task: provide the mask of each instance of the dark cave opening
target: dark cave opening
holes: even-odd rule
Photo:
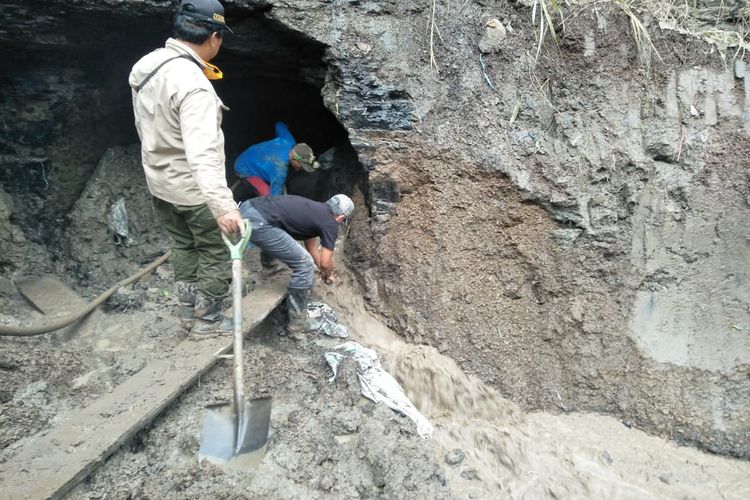
[[[355,154],[349,143],[347,133],[330,111],[323,106],[319,89],[312,85],[291,80],[265,79],[228,80],[215,85],[223,101],[230,109],[224,116],[228,178],[231,186],[237,178],[232,171],[233,162],[249,145],[274,138],[274,124],[279,121],[286,124],[297,142],[305,142],[311,146],[317,156],[334,147],[334,167],[329,170],[320,170],[313,173],[299,172],[289,169],[287,189],[290,194],[297,194],[321,201],[342,190],[349,192],[355,180],[346,173],[358,171]],[[242,198],[240,189],[234,189],[238,199]]]

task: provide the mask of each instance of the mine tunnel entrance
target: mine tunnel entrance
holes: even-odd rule
[[[126,82],[131,67],[141,56],[161,46],[171,34],[171,14],[167,7],[146,6],[139,10],[83,12],[74,6],[39,6],[34,18],[44,19],[44,8],[55,9],[54,16],[65,18],[65,22],[25,26],[0,49],[0,100],[3,104],[0,117],[5,132],[0,139],[0,185],[14,200],[14,220],[32,240],[52,246],[65,226],[64,217],[77,201],[106,151],[115,146],[127,147],[139,144],[133,121],[130,90]],[[220,54],[212,62],[221,68],[226,78],[214,82],[217,93],[230,110],[224,113],[225,152],[228,184],[232,186],[237,179],[233,171],[234,160],[249,145],[274,138],[274,123],[285,122],[297,141],[309,143],[316,155],[331,150],[331,168],[308,174],[289,169],[288,191],[321,201],[338,192],[351,193],[365,178],[344,127],[324,105],[321,93],[329,70],[324,61],[325,46],[258,13],[239,10],[226,12],[235,33],[226,35]],[[14,7],[23,11],[24,4]]]
[[[323,61],[325,46],[287,27],[258,15],[254,15],[233,23],[235,34],[226,36],[222,50],[215,62],[225,73],[225,79],[214,83],[217,91],[230,110],[223,118],[230,186],[236,180],[231,167],[237,157],[250,145],[274,138],[274,123],[282,122],[286,124],[297,142],[304,142],[310,145],[317,156],[327,151],[332,155],[331,168],[319,170],[313,173],[298,172],[290,168],[288,174],[287,189],[290,194],[297,194],[321,201],[338,192],[350,192],[360,179],[357,175],[361,170],[346,131],[330,110],[324,106],[321,92],[329,69]],[[236,198],[244,198],[246,194],[236,189]]]
[[[324,105],[321,93],[328,69],[323,61],[325,46],[259,14],[235,20],[232,25],[235,33],[226,35],[222,49],[213,63],[222,69],[226,78],[213,82],[218,94],[230,110],[224,114],[224,129],[228,180],[230,186],[235,184],[235,198],[242,199],[247,197],[233,171],[234,160],[250,145],[275,138],[274,126],[276,122],[285,122],[297,142],[304,142],[310,145],[317,156],[328,151],[332,159],[327,168],[312,173],[298,172],[289,168],[287,186],[289,194],[297,194],[321,201],[338,192],[350,192],[358,180],[359,169],[355,151],[349,142],[347,131]],[[145,54],[151,47],[141,46],[140,53]],[[140,56],[133,53],[133,59]]]
[[[270,78],[251,78],[246,80],[228,81],[216,86],[217,90],[230,109],[225,115],[224,124],[229,185],[234,185],[235,198],[239,201],[250,195],[231,170],[234,161],[249,145],[275,138],[274,125],[278,121],[286,124],[297,142],[304,142],[311,146],[316,155],[332,150],[333,166],[329,169],[319,169],[312,173],[298,172],[290,167],[287,179],[287,192],[322,201],[339,191],[350,192],[353,179],[350,173],[357,171],[356,157],[344,129],[331,113],[323,106],[319,88],[303,82]]]

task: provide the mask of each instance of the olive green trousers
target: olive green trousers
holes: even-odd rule
[[[195,290],[201,292],[208,298],[218,298],[227,296],[231,279],[231,262],[230,253],[221,236],[220,229],[206,204],[191,206],[175,205],[154,197],[154,205],[165,227],[172,237],[172,262],[175,280],[194,283]]]

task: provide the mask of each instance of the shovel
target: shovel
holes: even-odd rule
[[[199,452],[199,461],[206,460],[215,464],[240,469],[245,469],[257,466],[265,454],[271,413],[271,397],[262,397],[248,401],[244,400],[242,355],[243,351],[242,314],[241,308],[242,292],[242,255],[251,235],[251,227],[249,221],[245,220],[244,233],[240,241],[234,245],[222,232],[222,236],[231,253],[233,278],[232,285],[233,315],[234,324],[233,341],[233,403],[220,403],[208,405],[204,415],[201,446]]]

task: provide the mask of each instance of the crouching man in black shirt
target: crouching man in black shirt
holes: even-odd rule
[[[306,310],[310,292],[313,286],[315,266],[318,267],[325,282],[329,284],[333,283],[333,254],[339,226],[350,216],[354,208],[352,200],[344,194],[337,194],[324,203],[293,195],[282,195],[250,199],[240,205],[241,216],[251,222],[252,230],[250,241],[261,249],[266,258],[275,258],[287,264],[293,270],[288,288],[287,307],[289,318],[287,332],[296,339],[301,339],[308,326]],[[304,241],[304,249],[294,240]],[[318,238],[320,238],[320,248],[318,248]]]

